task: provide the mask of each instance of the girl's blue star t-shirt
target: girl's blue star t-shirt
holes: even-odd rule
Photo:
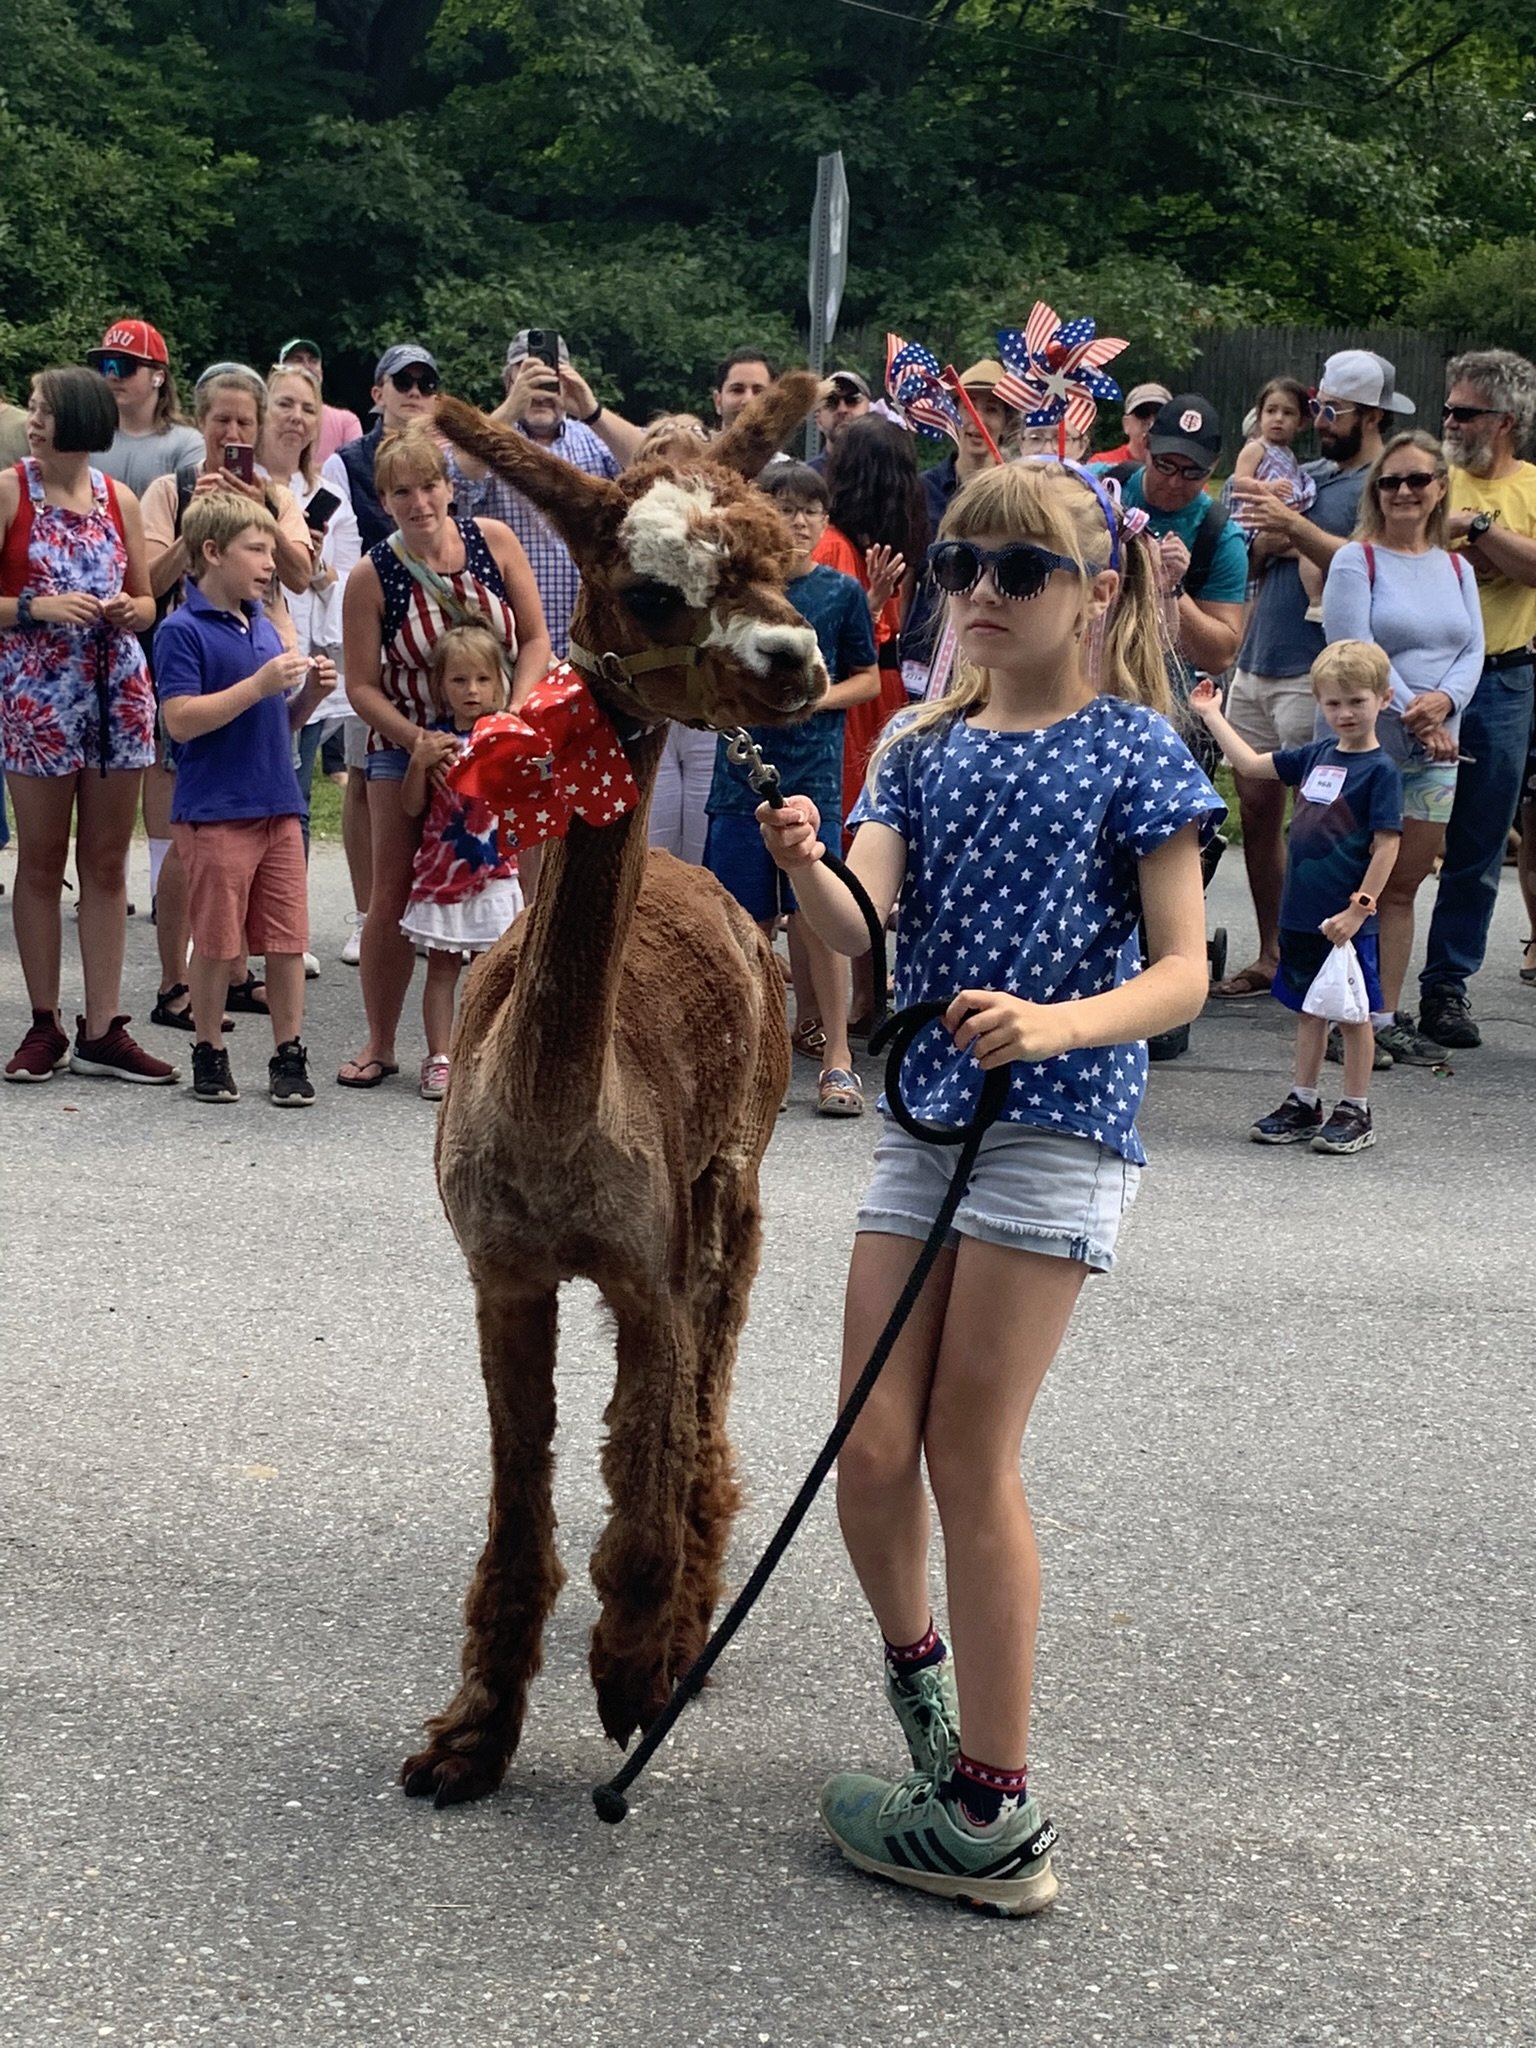
[[[908,847],[895,961],[898,1005],[952,997],[963,988],[997,989],[1037,1003],[1076,1001],[1120,985],[1140,972],[1138,860],[1193,822],[1207,838],[1226,813],[1223,802],[1166,718],[1145,707],[1105,695],[1042,730],[996,732],[972,727],[962,717],[893,745],[880,763],[875,789],[862,795],[848,823],[880,822],[900,834]],[[1016,1124],[1076,1133],[1142,1165],[1146,1157],[1134,1124],[1146,1081],[1146,1045],[1135,1043],[1063,1053],[1047,1061],[1015,1065],[1003,1118]],[[969,1121],[979,1098],[984,1070],[935,1025],[908,1057],[904,1084],[915,1115],[951,1127]]]

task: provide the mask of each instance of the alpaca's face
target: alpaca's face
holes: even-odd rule
[[[829,685],[815,635],[782,594],[794,551],[786,525],[771,503],[739,478],[705,461],[698,465],[646,464],[620,480],[628,505],[602,562],[583,564],[583,586],[572,636],[580,643],[629,655],[650,646],[703,649],[699,665],[655,670],[636,676],[632,687],[651,715],[720,727],[791,722],[810,710]]]

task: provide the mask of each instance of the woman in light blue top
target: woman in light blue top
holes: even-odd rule
[[[1403,834],[1400,853],[1380,904],[1380,978],[1389,1015],[1378,1018],[1377,1042],[1399,1062],[1438,1065],[1444,1052],[1421,1039],[1397,1008],[1412,948],[1415,895],[1441,853],[1454,796],[1460,719],[1481,675],[1484,647],[1480,604],[1471,567],[1447,550],[1447,473],[1439,443],[1420,430],[1391,437],[1366,476],[1355,537],[1333,556],[1322,599],[1326,638],[1371,640],[1385,650],[1391,663],[1392,703],[1377,723],[1380,743],[1401,765],[1403,780]]]

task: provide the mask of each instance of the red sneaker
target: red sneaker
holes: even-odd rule
[[[16,1082],[45,1082],[69,1063],[69,1041],[51,1013],[46,1011],[34,1011],[32,1025],[3,1071],[5,1080]]]
[[[133,1040],[125,1028],[130,1019],[125,1015],[113,1018],[106,1033],[94,1040],[85,1039],[85,1019],[77,1018],[76,1042],[68,1064],[72,1073],[152,1085],[171,1085],[179,1079],[179,1068],[150,1055]]]

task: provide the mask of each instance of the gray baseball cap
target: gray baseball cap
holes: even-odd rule
[[[505,358],[505,366],[511,367],[525,360],[530,353],[528,345],[530,329],[518,330],[508,345]],[[559,360],[561,364],[569,366],[571,360],[568,348],[562,336],[559,343]]]
[[[422,365],[437,373],[438,367],[435,358],[428,350],[413,343],[399,343],[386,348],[377,361],[374,377],[375,384],[382,383],[385,378],[412,365]]]
[[[1395,367],[1382,356],[1362,348],[1338,351],[1325,361],[1319,378],[1318,393],[1329,399],[1359,404],[1397,415],[1412,414],[1416,409],[1413,400],[1395,391]]]

